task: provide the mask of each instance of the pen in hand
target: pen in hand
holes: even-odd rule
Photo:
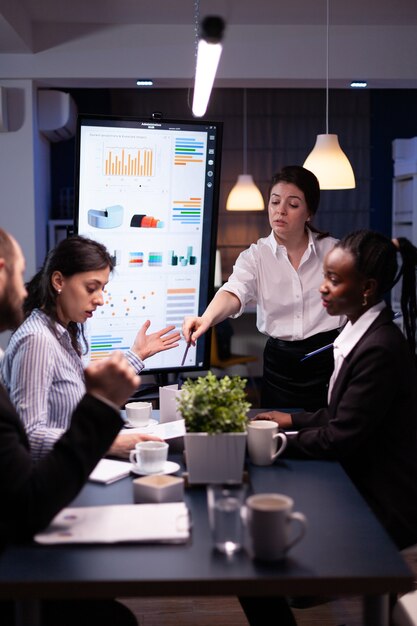
[[[191,341],[188,341],[185,350],[181,363],[181,368],[184,365],[187,355],[189,349],[191,344]]]
[[[194,330],[194,328],[192,325],[189,329],[189,337],[181,363],[180,367],[184,366],[185,362],[189,349],[192,344],[192,339],[191,337]],[[183,332],[183,334],[185,340],[185,336]]]

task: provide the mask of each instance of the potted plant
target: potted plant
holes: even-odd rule
[[[206,376],[195,379],[187,379],[183,384],[178,402],[178,408],[185,421],[186,432],[184,442],[189,484],[242,482],[246,444],[247,412],[251,405],[247,400],[245,391],[246,381],[238,376],[232,377],[226,376],[218,379],[211,371]]]

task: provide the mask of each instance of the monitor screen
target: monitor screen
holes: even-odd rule
[[[114,259],[115,268],[104,292],[104,303],[87,322],[86,333],[89,346],[89,358],[93,360],[110,355],[115,350],[125,350],[131,347],[138,330],[147,319],[151,322],[149,333],[171,325],[180,331],[185,316],[202,314],[213,294],[213,289],[221,156],[222,124],[218,122],[132,118],[80,115],[78,119],[77,138],[75,196],[75,233],[103,242]],[[207,337],[205,336],[188,350],[185,363],[181,366],[186,346],[182,337],[178,347],[152,356],[145,361],[145,373],[157,373],[207,369],[209,353]]]

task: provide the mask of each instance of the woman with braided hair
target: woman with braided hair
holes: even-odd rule
[[[407,239],[391,240],[376,232],[361,230],[348,235],[338,242],[324,260],[324,278],[320,290],[323,305],[330,316],[346,315],[349,321],[334,342],[335,368],[329,384],[328,407],[317,411],[289,414],[277,411],[259,414],[255,419],[270,419],[278,422],[280,427],[298,430],[296,434],[288,435],[287,447],[280,460],[286,456],[338,460],[400,549],[417,544],[417,374],[415,363],[416,280],[417,250]],[[282,597],[253,598],[240,596],[239,600],[251,626],[296,625],[290,606],[302,608],[297,598],[288,601]],[[383,300],[402,275],[401,301],[406,338],[393,321],[393,313]],[[303,598],[306,607],[323,602],[324,598]],[[260,620],[261,608],[272,617]],[[397,252],[402,257],[402,266],[398,272]]]
[[[323,305],[329,315],[346,315],[349,321],[334,343],[335,368],[329,383],[328,407],[317,411],[288,414],[276,411],[258,414],[257,419],[274,419],[281,427],[299,430],[297,434],[290,436],[285,454],[314,458],[339,460],[400,549],[417,542],[417,374],[415,362],[416,294],[417,249],[406,239],[391,240],[376,232],[363,230],[347,235],[327,254],[324,264],[324,278],[320,290]],[[401,299],[405,336],[393,321],[393,313],[383,299],[402,276]],[[403,260],[399,271],[397,262],[398,252]]]

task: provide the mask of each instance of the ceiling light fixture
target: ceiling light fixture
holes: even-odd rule
[[[367,86],[367,82],[365,81],[352,81],[349,85],[353,88],[366,88]]]
[[[247,94],[246,87],[243,91],[243,174],[240,174],[237,181],[228,196],[226,204],[226,210],[231,211],[259,211],[264,209],[264,201],[261,193],[254,181],[252,175],[247,174]]]
[[[197,49],[197,55],[192,113],[196,117],[201,117],[205,114],[208,104],[222,50],[222,40],[225,26],[225,22],[221,17],[215,16],[207,16],[202,20],[199,31],[199,39]]]
[[[136,82],[137,87],[138,86],[142,86],[147,87],[153,86],[153,80],[149,79],[138,79]]]
[[[315,146],[308,156],[303,166],[315,174],[319,182],[321,189],[347,189],[356,188],[355,179],[352,167],[346,155],[340,147],[337,134],[329,134],[329,22],[329,0],[327,0],[326,46],[326,134],[321,134],[317,135]]]

